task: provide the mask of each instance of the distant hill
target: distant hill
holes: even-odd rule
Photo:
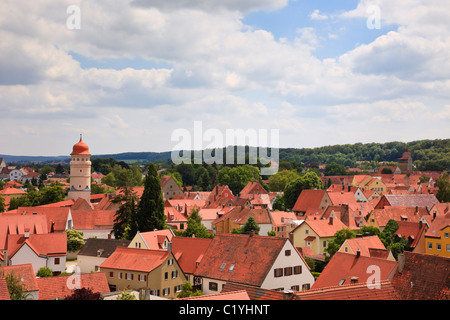
[[[361,143],[325,146],[313,148],[279,148],[279,161],[295,162],[307,164],[325,164],[334,162],[340,164],[350,167],[355,165],[356,161],[397,161],[405,151],[410,151],[413,159],[422,170],[441,170],[450,169],[450,139],[436,139],[432,140],[421,140],[409,142]],[[149,162],[170,163],[171,159],[171,151],[165,152],[131,152],[112,154],[93,155],[92,158],[112,158],[118,161],[123,161],[131,163],[136,162]],[[69,156],[46,157],[47,156],[24,156],[0,155],[7,163],[12,162],[51,162],[70,161]]]

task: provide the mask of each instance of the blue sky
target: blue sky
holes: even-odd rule
[[[0,125],[7,134],[0,137],[0,153],[28,155],[67,155],[81,133],[95,154],[150,151],[169,151],[178,143],[171,137],[178,128],[193,133],[193,121],[202,121],[204,130],[213,129],[225,134],[226,129],[280,130],[280,147],[306,147],[363,142],[408,141],[449,137],[450,47],[450,4],[443,0],[344,0],[340,1],[274,0],[218,0],[211,2],[196,0],[127,0],[116,2],[104,1],[40,0],[32,3],[19,0],[5,4],[0,16],[0,102]],[[81,28],[69,29],[66,23],[71,16],[66,10],[72,5],[79,7]],[[371,14],[370,8],[378,9],[381,29],[367,27]]]

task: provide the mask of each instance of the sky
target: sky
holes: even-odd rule
[[[93,155],[127,152],[160,152],[175,150],[180,144],[205,147],[227,145],[226,132],[255,133],[257,145],[299,148],[309,148],[327,145],[450,138],[450,2],[446,0],[223,0],[206,1],[194,0],[104,0],[92,1],[70,0],[2,0],[0,17],[0,154],[44,156],[68,155],[81,134]]]

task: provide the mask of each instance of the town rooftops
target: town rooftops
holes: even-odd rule
[[[184,273],[193,274],[199,264],[200,264],[205,253],[212,241],[212,239],[199,238],[177,237],[172,237],[172,251]]]
[[[149,272],[153,270],[157,267],[161,265],[169,256],[171,252],[164,250],[138,249],[131,248],[117,247],[113,254],[104,261],[100,266],[101,268],[116,269],[129,270],[136,271]]]
[[[292,211],[297,212],[306,212],[309,208],[319,209],[322,200],[326,193],[326,190],[302,190],[302,191],[297,199]]]

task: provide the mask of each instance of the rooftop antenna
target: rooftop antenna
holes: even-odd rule
[[[82,134],[80,132],[80,142],[82,139]]]

